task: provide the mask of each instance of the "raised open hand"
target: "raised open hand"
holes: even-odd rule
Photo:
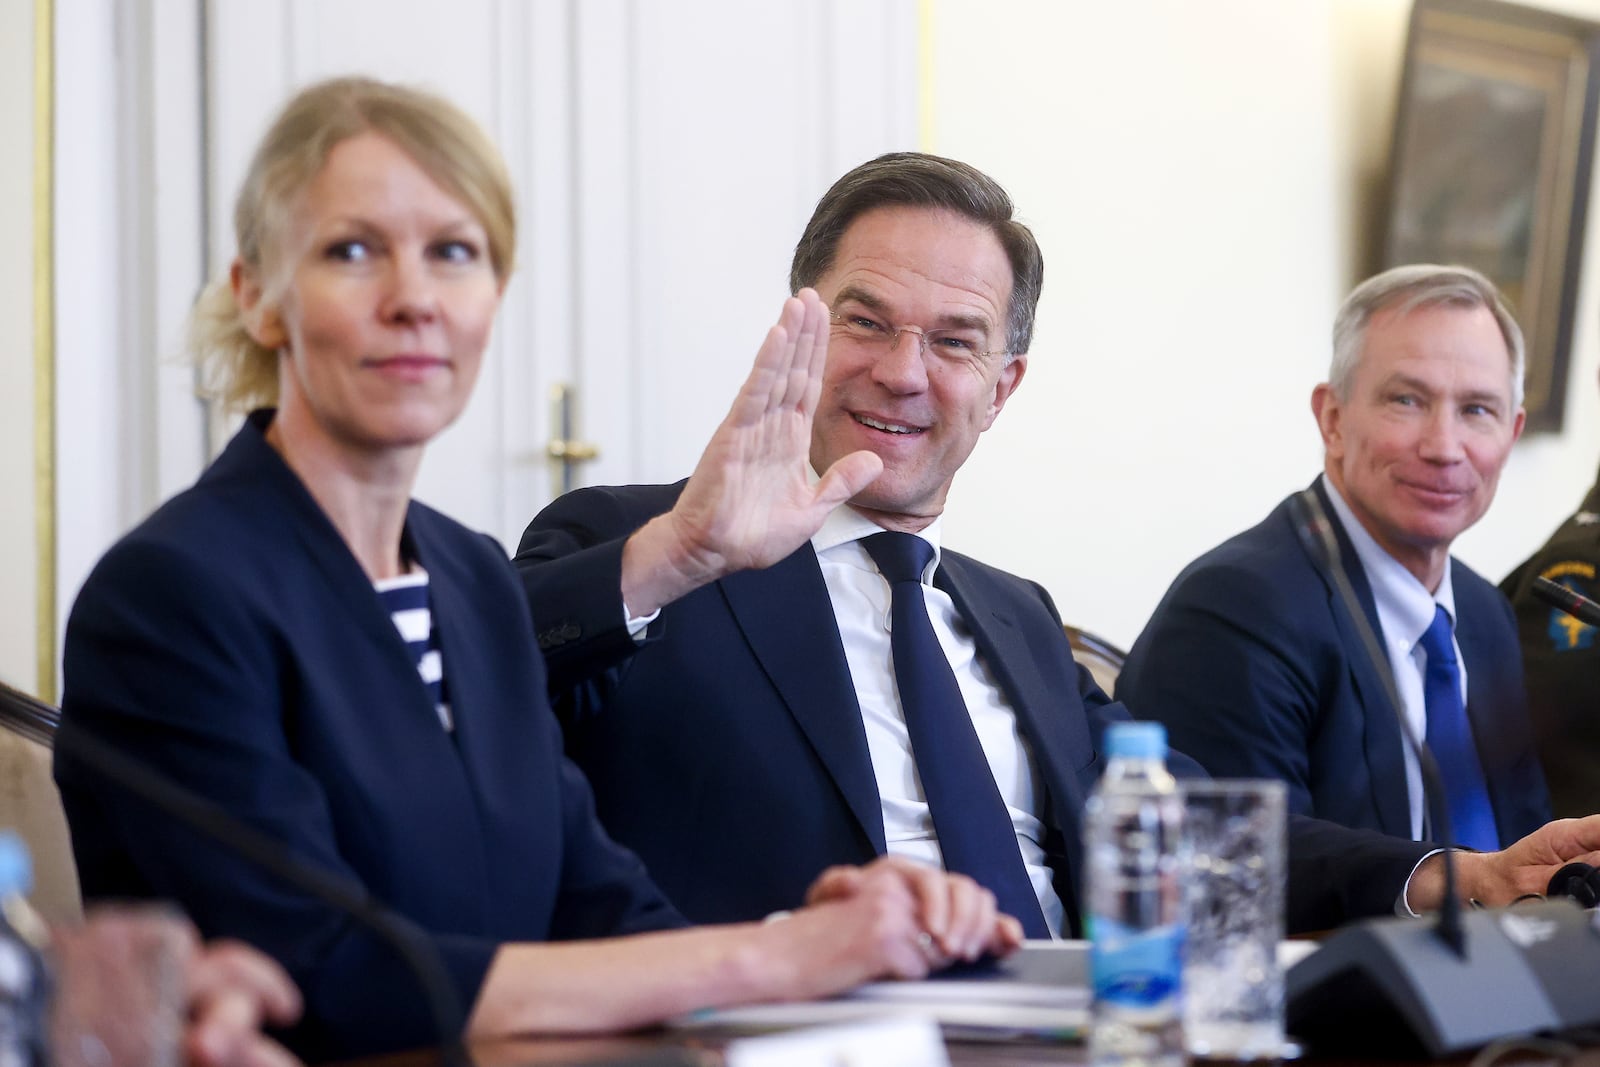
[[[871,452],[859,451],[840,458],[812,485],[807,468],[813,418],[820,395],[829,337],[828,310],[814,291],[807,289],[786,300],[727,416],[717,428],[673,510],[653,520],[630,539],[623,553],[622,585],[624,601],[635,615],[644,615],[704,584],[738,570],[768,566],[787,556],[813,535],[833,508],[860,492],[882,471],[882,461]]]

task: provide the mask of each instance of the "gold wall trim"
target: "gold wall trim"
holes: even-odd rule
[[[57,559],[56,553],[55,428],[55,368],[53,220],[54,136],[53,46],[54,0],[34,0],[33,84],[34,90],[32,211],[33,236],[34,498],[36,551],[37,693],[46,702],[56,704]]]
[[[934,0],[919,0],[918,9],[918,134],[919,146],[922,151],[931,153],[936,151],[936,139],[934,77]]]

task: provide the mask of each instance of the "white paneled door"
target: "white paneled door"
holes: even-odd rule
[[[916,0],[118,0],[56,0],[56,118],[55,257],[57,418],[57,600],[62,617],[91,565],[117,537],[195,477],[232,428],[197,404],[182,353],[183,319],[203,279],[223,272],[232,253],[231,199],[268,117],[297,86],[331,74],[360,73],[427,86],[451,97],[483,123],[506,152],[520,205],[520,255],[479,385],[465,416],[430,449],[417,495],[513,547],[526,521],[559,491],[561,472],[550,460],[553,389],[568,390],[572,439],[595,444],[599,457],[570,472],[576,484],[676,479],[687,473],[730,400],[785,292],[789,253],[814,203],[833,179],[872,154],[913,145],[918,113]]]
[[[549,442],[560,435],[550,400],[557,385],[569,388],[573,438],[597,445],[598,457],[572,472],[577,483],[674,479],[687,473],[728,403],[785,292],[789,253],[813,205],[833,177],[876,152],[913,146],[916,118],[916,8],[910,0],[254,0],[205,4],[207,175],[214,191],[205,224],[214,264],[231,250],[230,199],[265,120],[293,88],[319,77],[354,71],[427,86],[446,94],[483,122],[504,150],[515,178],[521,215],[519,261],[475,397],[462,419],[430,449],[417,495],[457,517],[513,544],[529,517],[559,490],[561,470],[548,457]]]

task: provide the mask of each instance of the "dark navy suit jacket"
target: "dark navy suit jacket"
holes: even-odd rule
[[[323,512],[262,437],[267,413],[257,413],[194,488],[171,500],[111,550],[92,573],[72,611],[65,647],[65,691],[56,767],[86,898],[161,897],[179,902],[207,936],[243,937],[283,961],[307,998],[307,1022],[293,1041],[308,1056],[348,1055],[432,1042],[431,1023],[414,981],[391,952],[337,910],[311,899],[107,783],[73,757],[75,736],[89,730],[140,761],[208,797],[309,864],[345,878],[392,908],[436,948],[468,1010],[501,942],[592,937],[682,923],[632,856],[600,831],[583,777],[563,758],[525,603],[499,546],[416,503],[404,531],[409,552],[427,570],[456,730],[445,734],[411,657],[363,571]]]
[[[1214,776],[1278,777],[1288,783],[1290,810],[1409,839],[1412,831],[1400,728],[1375,668],[1323,562],[1312,558],[1300,541],[1287,499],[1262,522],[1196,560],[1176,579],[1133,648],[1118,681],[1117,694],[1136,714],[1165,722],[1172,744],[1198,759]],[[1519,647],[1511,608],[1498,590],[1462,564],[1451,560],[1457,639],[1468,675],[1468,711],[1504,846],[1549,821],[1548,798],[1528,722]],[[1382,634],[1370,585],[1346,533],[1335,520],[1344,566],[1373,631]],[[1334,514],[1319,480],[1315,487],[1329,516]]]
[[[639,853],[668,896],[693,920],[749,919],[799,903],[809,882],[829,864],[866,862],[885,850],[881,808],[855,693],[817,559],[809,543],[769,569],[736,573],[667,605],[641,646],[626,634],[620,590],[621,545],[628,534],[673,505],[681,485],[580,490],[553,503],[526,530],[516,560],[533,608],[569,750],[591,779],[602,820],[617,838]],[[950,594],[1012,707],[1046,788],[1041,815],[1052,831],[1046,846],[1072,933],[1079,931],[1080,819],[1085,798],[1101,771],[1100,736],[1107,724],[1127,717],[1074,661],[1053,604],[1041,587],[946,550],[934,582]],[[1307,823],[1294,828],[1296,877],[1291,887],[1291,925],[1302,930],[1331,927],[1350,915],[1391,912],[1403,880],[1423,853],[1417,846]],[[1174,770],[1199,773],[1193,762],[1175,754]]]

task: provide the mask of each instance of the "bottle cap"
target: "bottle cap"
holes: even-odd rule
[[[1118,722],[1108,727],[1105,736],[1105,744],[1108,758],[1143,759],[1165,759],[1167,752],[1167,737],[1164,725],[1156,722]]]
[[[0,896],[28,893],[32,888],[31,861],[27,847],[19,835],[10,830],[0,830]]]

